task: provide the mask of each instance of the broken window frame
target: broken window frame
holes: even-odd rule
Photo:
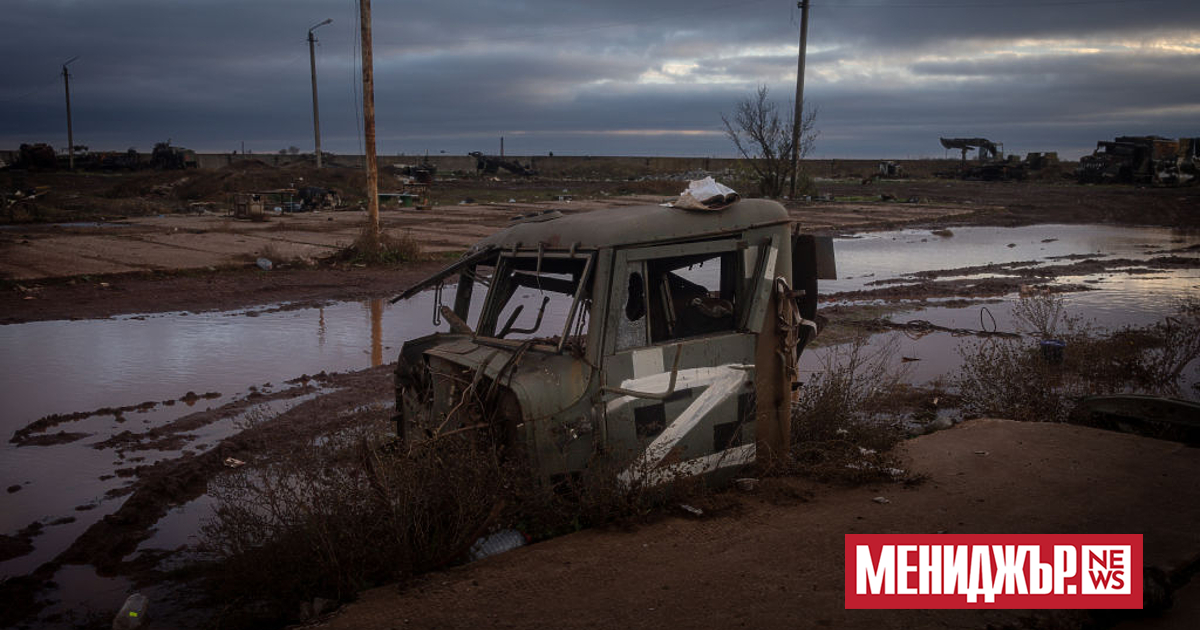
[[[758,256],[754,258],[755,267],[751,273],[747,271],[743,252],[747,249],[746,241],[738,237],[725,237],[716,239],[632,248],[619,250],[620,263],[612,270],[621,276],[614,276],[610,297],[616,317],[610,317],[606,324],[605,354],[613,354],[643,347],[667,346],[688,340],[713,335],[739,334],[745,332],[745,320],[759,293],[754,278],[761,273],[765,260]],[[708,255],[715,257],[733,253],[732,263],[735,267],[734,276],[737,283],[733,291],[736,297],[733,325],[728,329],[653,341],[649,325],[650,311],[653,307],[648,275],[650,262],[668,259]],[[641,345],[622,346],[619,341],[621,324],[628,295],[629,274],[641,273],[646,312],[640,324],[645,329]]]
[[[562,353],[570,334],[579,318],[589,317],[590,313],[581,312],[580,306],[592,280],[597,252],[589,251],[510,250],[499,252],[494,264],[496,270],[492,277],[480,316],[476,323],[475,336],[476,340],[505,345],[515,345],[523,342],[495,337],[495,328],[498,323],[500,313],[512,295],[502,297],[498,293],[501,277],[508,272],[513,259],[533,259],[538,261],[538,269],[533,272],[534,276],[540,273],[541,261],[546,259],[561,260],[583,260],[583,267],[578,279],[575,283],[573,294],[561,293],[571,297],[571,303],[556,346],[549,346],[545,344],[534,344],[531,349],[544,351],[551,348],[554,353]],[[489,334],[481,334],[485,328],[485,323]]]

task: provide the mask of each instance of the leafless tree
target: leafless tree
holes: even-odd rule
[[[732,118],[721,115],[727,137],[732,141],[758,181],[761,195],[775,199],[783,194],[790,177],[795,175],[791,171],[792,135],[793,116],[791,106],[781,115],[778,105],[768,98],[769,89],[765,85],[758,87],[755,95],[740,100],[737,104]],[[803,113],[800,129],[799,157],[804,158],[811,150],[818,135],[814,128],[817,112],[809,110]]]

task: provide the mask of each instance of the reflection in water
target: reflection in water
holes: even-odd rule
[[[371,367],[377,367],[383,364],[382,339],[383,298],[374,298],[369,300],[371,335]]]
[[[323,348],[325,344],[326,327],[325,320],[325,310],[323,306],[318,308],[319,315],[318,316],[318,347]]]

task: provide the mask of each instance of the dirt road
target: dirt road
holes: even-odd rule
[[[372,590],[319,627],[335,629],[445,628],[449,627],[562,628],[799,628],[1038,627],[1075,628],[1089,623],[1107,627],[1121,616],[1067,611],[867,611],[843,609],[843,535],[856,533],[1143,533],[1146,563],[1182,580],[1200,564],[1200,488],[1190,481],[1200,472],[1200,451],[1172,443],[1066,425],[977,420],[907,442],[903,448],[912,470],[928,477],[914,488],[888,484],[849,489],[822,486],[794,479],[768,480],[757,494],[740,494],[734,505],[700,518],[670,518],[634,531],[586,531],[430,575],[403,591],[391,586]],[[1194,628],[1200,620],[1194,584],[1173,611],[1158,620],[1128,620],[1128,627]]]

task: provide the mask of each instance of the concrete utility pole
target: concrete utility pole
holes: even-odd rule
[[[363,99],[364,121],[364,138],[366,166],[369,221],[368,226],[368,246],[375,247],[379,245],[380,229],[377,162],[375,138],[375,115],[373,93],[373,72],[371,26],[371,7],[370,0],[360,0],[360,20],[362,60]]]
[[[331,23],[333,19],[327,19],[319,23],[308,29],[308,43],[310,51],[310,61],[313,107],[313,116],[316,162],[316,166],[318,169],[322,167],[322,157],[319,126],[319,115],[318,98],[315,63],[315,39],[313,31],[317,28]]]
[[[75,56],[63,63],[62,68],[62,73],[66,97],[66,106],[68,138],[69,164],[69,169],[74,171],[74,149],[70,102],[69,79],[69,74],[67,69],[67,65],[79,57]]]
[[[796,5],[802,10],[800,30],[794,117],[792,133],[791,179],[789,198],[794,200],[796,195],[796,183],[798,178],[800,133],[803,122],[803,95],[808,24],[809,0],[800,0]]]

